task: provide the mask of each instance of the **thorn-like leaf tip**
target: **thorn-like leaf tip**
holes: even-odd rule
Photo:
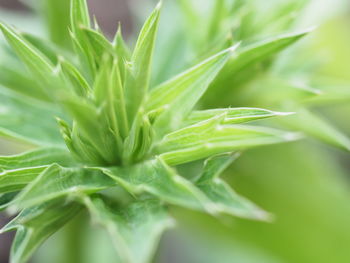
[[[230,52],[234,52],[241,44],[241,41],[239,42],[228,48],[228,49]]]
[[[285,136],[283,136],[286,141],[294,141],[299,140],[305,137],[304,136],[302,133],[296,132],[289,132],[285,134],[283,135]]]
[[[286,116],[296,114],[296,112],[274,112],[274,114],[281,116]]]
[[[155,10],[160,10],[162,8],[163,2],[164,1],[160,0],[157,4],[155,8]]]
[[[303,31],[305,31],[305,33],[309,33],[314,31],[320,26],[318,25],[315,25],[311,26],[307,28]]]

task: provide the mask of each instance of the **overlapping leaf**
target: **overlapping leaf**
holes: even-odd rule
[[[256,108],[234,108],[191,111],[215,79],[213,87],[254,74],[252,67],[267,60],[306,34],[306,32],[280,36],[236,50],[237,45],[218,53],[186,71],[149,91],[152,60],[160,14],[160,3],[155,9],[142,28],[132,53],[126,45],[119,29],[112,44],[96,26],[92,30],[86,0],[71,0],[70,35],[77,57],[64,59],[53,49],[36,38],[19,34],[3,24],[0,28],[15,52],[33,74],[35,80],[23,73],[18,74],[9,67],[4,67],[7,78],[0,76],[0,83],[18,92],[51,102],[46,105],[4,92],[0,109],[1,134],[40,144],[60,144],[54,117],[58,117],[58,123],[70,154],[63,149],[53,148],[41,149],[15,156],[0,157],[0,210],[8,207],[23,211],[1,231],[17,229],[17,233],[12,250],[12,263],[21,263],[27,260],[35,249],[49,236],[80,211],[81,206],[70,202],[80,200],[85,205],[94,220],[105,228],[111,236],[121,262],[138,263],[149,262],[162,232],[172,223],[162,203],[176,205],[216,215],[224,214],[260,220],[267,219],[268,214],[236,193],[218,176],[237,156],[225,153],[263,145],[289,141],[297,138],[296,134],[261,127],[234,125],[241,123],[287,114]],[[102,198],[94,193],[116,186],[123,187],[137,199],[123,207],[115,206],[111,197]],[[170,166],[208,158],[200,177],[191,181],[181,176]],[[209,20],[209,30],[204,34],[206,38],[214,33],[228,15],[224,1],[216,1]],[[51,38],[60,45],[70,48],[67,38],[67,20],[62,18],[62,27],[53,28]],[[329,137],[330,130],[322,126],[322,133],[313,133],[335,144],[349,145],[346,140],[337,141]],[[65,118],[56,107],[56,103],[70,114],[71,119]],[[232,40],[225,42],[220,41],[207,57]],[[62,5],[51,2],[47,6],[49,12]],[[77,164],[71,157],[78,159],[84,166]],[[221,89],[226,91],[230,85],[224,84]],[[62,40],[58,39],[58,32],[63,32]],[[61,21],[56,15],[52,20]],[[28,80],[28,91],[25,84]],[[215,38],[223,32],[218,32]]]
[[[192,209],[204,211],[214,215],[222,213],[230,214],[235,216],[252,218],[260,220],[266,218],[266,214],[261,210],[245,199],[240,197],[236,194],[223,182],[209,182],[209,180],[200,180],[197,186],[191,182],[180,176],[160,159],[156,159],[135,165],[128,168],[102,168],[101,170],[122,186],[132,194],[136,195],[144,192],[149,193],[168,203],[181,206]],[[216,173],[220,173],[222,169],[216,167]],[[217,191],[223,191],[221,196],[217,196]],[[204,179],[208,176],[204,174]],[[211,173],[214,171],[208,171]]]
[[[160,109],[162,110],[160,116],[156,119],[155,129],[162,135],[166,132],[179,128],[182,121],[193,108],[208,87],[211,82],[223,67],[236,47],[232,47],[217,54],[185,72],[164,83],[153,89],[150,93],[147,105],[147,109],[150,111]]]
[[[288,132],[284,132],[273,129],[254,126],[228,125],[223,125],[225,118],[224,114],[188,127],[187,127],[166,135],[157,148],[161,158],[170,165],[175,165],[192,161],[208,157],[215,154],[240,150],[263,145],[285,142],[298,139],[299,135]]]
[[[14,201],[15,207],[25,208],[40,204],[47,201],[51,201],[60,198],[67,198],[77,196],[81,193],[93,193],[117,185],[114,181],[100,172],[96,170],[80,168],[64,168],[58,165],[54,164],[46,169],[30,184],[18,195]]]
[[[239,156],[236,154],[225,154],[221,155],[215,156],[206,160],[202,175],[199,178],[196,182],[197,187],[214,203],[216,204],[218,210],[223,213],[254,219],[268,220],[269,216],[266,212],[259,208],[251,202],[234,192],[226,182],[219,178],[219,175]]]
[[[0,211],[4,210],[5,209],[10,205],[12,201],[16,196],[19,193],[17,192],[9,192],[11,193],[0,194]]]
[[[41,205],[23,210],[19,215],[2,229],[1,228],[0,233],[15,230],[17,231],[11,250],[11,263],[23,263],[27,261],[33,253],[47,238],[60,229],[63,225],[74,217],[81,210],[81,206],[74,203],[69,204],[52,202],[50,203],[45,203]]]
[[[243,47],[237,51],[236,55],[231,58],[215,80],[204,97],[202,101],[208,105],[211,105],[211,97],[215,93],[217,97],[222,97],[225,102],[224,98],[233,87],[235,88],[247,80],[251,80],[257,73],[261,72],[261,68],[265,69],[268,67],[259,67],[258,64],[266,61],[309,33],[312,29],[294,33],[279,35],[266,40]]]
[[[58,148],[44,148],[40,149],[37,149],[27,152],[16,155],[8,156],[0,156],[0,172],[7,170],[13,170],[17,169],[28,168],[51,165],[53,163],[57,163],[63,166],[74,166],[75,162],[72,158],[70,154],[66,150]]]
[[[130,120],[133,120],[140,105],[143,100],[146,93],[148,89],[151,73],[152,60],[159,20],[160,15],[161,1],[157,6],[153,12],[144,24],[141,30],[133,52],[131,58],[131,68],[127,77],[125,89],[126,93],[126,101]]]
[[[169,203],[183,206],[195,209],[204,210],[211,208],[207,207],[208,201],[206,197],[188,181],[178,175],[169,167],[160,160],[156,159],[124,168],[123,167],[107,168],[100,168],[102,172],[109,176],[132,194],[136,195],[145,192],[150,193]]]
[[[221,122],[224,124],[237,124],[257,120],[278,116],[283,116],[291,114],[287,112],[276,112],[268,110],[256,108],[230,108],[226,109],[214,109],[210,110],[194,111],[189,115],[185,121],[186,125],[191,125],[203,121],[208,120],[216,116],[225,115],[225,119]]]
[[[1,125],[0,132],[0,136],[10,137],[11,138],[37,145],[61,145],[63,142],[57,129],[57,125],[54,117],[63,115],[51,105],[46,104],[39,101],[24,97],[6,90],[0,88],[0,119]]]
[[[45,101],[50,100],[48,96],[40,87],[35,79],[30,76],[24,69],[18,67],[7,65],[11,63],[7,62],[0,65],[0,85],[7,88],[22,94],[41,100]]]
[[[35,179],[46,167],[42,166],[40,167],[26,168],[11,170],[4,171],[0,173],[0,194],[11,192],[14,192],[20,190]]]
[[[90,197],[86,196],[83,200],[89,211],[92,217],[93,221],[104,227],[111,237],[114,246],[119,256],[116,262],[141,263],[145,263],[150,262],[158,242],[163,231],[173,225],[173,222],[160,202],[156,200],[147,200],[135,202],[123,208],[118,208],[107,205],[100,197]]]
[[[62,0],[58,1],[54,0],[42,0],[43,12],[44,17],[45,17],[48,29],[49,36],[51,41],[64,48],[70,48],[72,44],[69,37],[69,32],[68,28],[70,23],[69,16],[69,10],[70,0]]]
[[[41,87],[44,93],[46,93],[50,98],[54,99],[54,95],[58,93],[61,89],[66,87],[62,85],[61,78],[56,74],[54,66],[49,59],[45,56],[27,40],[18,33],[13,29],[3,24],[0,24],[0,28],[7,40],[21,60],[33,74],[36,77],[41,80]]]
[[[349,151],[350,149],[350,138],[348,137],[332,125],[326,120],[316,115],[308,110],[304,108],[298,108],[296,115],[281,121],[284,125],[290,128],[302,131],[307,134],[321,141],[339,148]]]

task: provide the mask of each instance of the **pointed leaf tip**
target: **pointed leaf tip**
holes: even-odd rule
[[[285,134],[284,133],[283,138],[287,141],[294,141],[299,140],[305,137],[304,136],[302,133],[298,132],[289,132]]]
[[[161,0],[157,3],[157,4],[155,8],[155,10],[160,10],[161,9],[163,5],[163,1]]]
[[[228,49],[230,52],[234,52],[236,49],[237,51],[237,49],[241,44],[242,42],[241,41],[239,42],[228,48]]]
[[[274,112],[275,115],[283,116],[287,116],[296,114],[296,112]]]

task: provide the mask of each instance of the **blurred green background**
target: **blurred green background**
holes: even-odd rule
[[[350,262],[350,190],[350,153],[326,145],[310,137],[297,142],[246,151],[226,172],[224,178],[241,194],[275,215],[273,222],[267,223],[228,218],[219,221],[209,216],[174,207],[170,210],[178,223],[176,228],[167,232],[161,242],[154,262],[209,263],[345,263]],[[326,91],[320,101],[310,105],[309,110],[326,119],[345,134],[350,135],[350,10],[348,1],[323,0],[297,1],[306,3],[289,29],[299,29],[314,25],[319,26],[311,35],[283,53],[271,71],[282,76],[300,76],[304,74],[311,78],[310,87]],[[35,256],[32,263],[78,263],[113,262],[113,251],[107,237],[97,228],[89,229],[87,216],[81,215],[49,240]],[[188,24],[184,23],[175,0],[167,0],[164,8],[156,53],[154,83],[158,82],[180,71],[198,56],[198,42],[201,36],[202,24],[195,25],[199,35],[190,37],[186,32]],[[273,79],[267,74],[250,74],[251,79],[240,84],[229,92],[212,93],[203,99],[203,106],[230,106],[262,107],[273,109],[280,109],[304,96],[302,92],[291,90]],[[105,32],[112,34],[116,28],[117,21],[121,21],[126,34],[132,39],[133,32],[137,31],[140,23],[156,1],[104,0],[90,0],[91,13],[95,14]],[[0,19],[39,35],[46,34],[41,17],[36,15],[34,11],[13,0],[0,0]],[[275,0],[270,2],[254,1],[255,13],[261,15],[261,28],[256,28],[255,37],[270,36],[284,28],[278,25],[265,28],[266,14],[271,13],[280,1]],[[11,235],[0,236],[0,263],[8,263],[8,253]],[[11,154],[20,151],[24,148],[7,141],[0,141],[0,154]],[[291,15],[289,9],[276,18],[271,18],[271,22]],[[7,220],[4,216],[0,219],[2,224]]]

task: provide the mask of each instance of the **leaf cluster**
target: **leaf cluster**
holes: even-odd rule
[[[9,64],[1,65],[0,81],[1,85],[0,135],[34,145],[34,150],[13,156],[0,157],[0,210],[21,211],[16,218],[0,231],[18,230],[12,248],[11,263],[26,262],[38,246],[83,209],[88,210],[93,220],[104,228],[110,234],[121,262],[149,262],[162,232],[173,224],[173,220],[167,210],[168,205],[175,205],[208,213],[214,216],[230,215],[257,220],[269,220],[269,214],[237,193],[218,176],[238,157],[240,152],[248,148],[291,141],[300,138],[300,134],[246,123],[278,116],[282,118],[290,113],[257,108],[239,107],[200,109],[205,93],[221,92],[232,78],[240,79],[253,74],[251,70],[255,64],[263,63],[304,36],[308,31],[280,35],[248,45],[240,45],[234,40],[227,41],[221,34],[226,29],[216,30],[240,10],[240,2],[226,10],[224,1],[217,1],[209,24],[206,39],[207,49],[199,55],[200,61],[182,72],[154,86],[151,80],[154,52],[161,11],[160,2],[142,26],[134,48],[130,48],[124,40],[120,27],[111,42],[101,31],[96,21],[90,22],[86,0],[70,0],[69,40],[59,41],[52,26],[51,38],[58,46],[28,34],[24,34],[5,24],[0,24],[0,28],[13,50],[9,52]],[[187,179],[176,170],[175,166],[204,159],[202,171],[191,180]],[[125,189],[133,200],[126,204],[117,199],[104,195],[104,190]],[[187,5],[184,13],[190,17],[198,17]],[[213,43],[207,39],[212,36],[220,50],[209,49]],[[247,34],[240,28],[242,41]],[[180,1],[184,6],[188,1]]]

